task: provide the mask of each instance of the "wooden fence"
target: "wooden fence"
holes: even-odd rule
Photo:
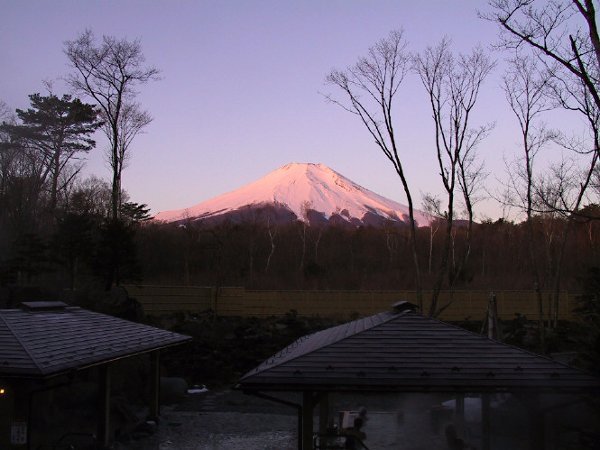
[[[318,291],[290,290],[266,291],[248,290],[238,287],[225,287],[217,289],[212,287],[128,285],[125,288],[130,296],[141,304],[146,314],[153,315],[163,315],[183,311],[195,313],[211,310],[221,316],[252,316],[257,317],[280,316],[294,310],[300,315],[330,317],[345,319],[365,316],[388,310],[393,303],[403,300],[416,303],[416,291],[354,291],[332,290]],[[463,291],[441,292],[438,305],[442,307],[448,305],[438,318],[449,321],[481,320],[485,317],[491,291],[476,290]],[[495,291],[499,319],[510,319],[520,314],[532,319],[538,319],[538,306],[535,291]],[[560,292],[558,314],[560,320],[574,320],[573,311],[578,293]],[[550,319],[553,309],[553,293],[543,292],[545,317]],[[425,290],[424,295],[425,311],[432,293]]]

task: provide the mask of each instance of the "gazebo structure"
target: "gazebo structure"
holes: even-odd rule
[[[72,383],[77,375],[94,368],[99,382],[98,399],[97,439],[100,445],[106,447],[110,443],[111,377],[111,364],[119,360],[142,354],[150,354],[151,384],[150,416],[159,416],[159,383],[160,379],[159,356],[162,349],[185,343],[190,337],[75,307],[71,307],[61,302],[24,302],[20,309],[0,309],[0,447],[13,449],[32,448],[32,435],[35,431],[35,424],[31,423],[32,408],[38,395]]]
[[[550,393],[557,394],[592,395],[600,392],[600,379],[556,361],[488,338],[416,313],[413,305],[400,301],[393,311],[377,314],[318,332],[300,339],[267,360],[241,378],[237,387],[245,392],[298,408],[298,450],[313,450],[313,411],[319,406],[319,433],[324,433],[328,423],[328,401],[330,393],[449,393],[455,398],[456,414],[464,416],[466,394],[479,394],[481,403],[481,444],[476,446],[483,450],[490,450],[491,409],[489,400],[494,393],[510,393],[520,397],[529,410],[531,440],[528,448],[543,449],[544,445],[544,415],[538,400],[540,394]],[[303,401],[296,403],[281,395],[286,391],[301,394]]]

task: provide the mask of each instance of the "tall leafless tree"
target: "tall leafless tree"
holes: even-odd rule
[[[103,36],[101,42],[97,43],[93,33],[88,29],[74,40],[65,42],[65,52],[74,71],[67,80],[76,91],[84,93],[96,101],[102,112],[103,118],[106,122],[105,132],[110,142],[109,162],[113,171],[111,216],[118,219],[121,201],[121,177],[125,157],[132,140],[151,119],[148,113],[141,111],[139,106],[134,100],[137,93],[135,88],[157,78],[159,72],[155,67],[145,65],[145,60],[139,40],[130,41],[109,36]]]
[[[115,135],[112,130],[112,125],[107,121],[104,127],[105,133],[109,140],[111,150],[108,155],[108,162],[114,174],[113,187],[116,185],[116,189],[119,193],[123,191],[121,183],[123,170],[126,166],[130,156],[129,148],[133,140],[147,125],[151,123],[152,118],[148,112],[141,110],[139,104],[131,101],[123,103],[122,110],[119,116],[117,125],[118,131],[118,141],[114,141]],[[118,196],[118,205],[119,211],[122,203],[121,194]],[[116,158],[113,152],[115,145],[117,149]]]
[[[550,77],[551,96],[556,106],[582,115],[588,126],[591,142],[577,138],[567,138],[563,136],[560,142],[580,162],[577,167],[564,160],[554,165],[554,169],[547,175],[537,192],[542,202],[540,212],[560,213],[567,219],[563,230],[561,250],[556,258],[554,274],[554,311],[555,323],[557,318],[560,284],[560,274],[565,245],[571,229],[573,217],[581,214],[583,202],[587,200],[592,186],[593,175],[600,156],[600,93],[600,45],[594,0],[490,0],[490,11],[483,13],[482,17],[497,23],[502,31],[499,47],[507,49],[529,49],[543,65],[543,69]]]
[[[457,198],[462,196],[468,215],[467,243],[462,261],[458,268],[452,270],[449,283],[451,287],[468,259],[472,232],[474,192],[483,175],[482,166],[477,163],[475,152],[478,145],[488,134],[492,126],[485,125],[474,128],[471,124],[473,110],[476,104],[482,83],[494,67],[494,63],[481,48],[474,49],[471,54],[454,56],[450,48],[450,41],[445,38],[436,46],[427,48],[422,54],[415,56],[414,68],[420,77],[429,97],[434,124],[436,153],[441,178],[447,198],[445,217],[446,221],[445,238],[433,291],[429,314],[434,316],[438,311],[438,298],[447,270],[456,210]]]
[[[503,31],[501,45],[506,48],[518,48],[525,45],[533,49],[547,65],[555,63],[565,71],[565,75],[570,75],[578,79],[589,93],[598,110],[600,107],[600,96],[598,90],[600,75],[598,69],[600,65],[600,41],[596,19],[596,13],[593,0],[490,0],[491,11],[482,14],[483,18],[497,22]]]
[[[8,133],[4,132],[0,127],[0,205],[3,205],[4,196],[6,191],[7,184],[15,156],[15,149],[11,142],[12,136]],[[2,100],[0,100],[0,123],[5,124],[16,124],[16,118],[6,103]]]
[[[441,211],[441,200],[437,197],[431,194],[425,194],[423,197],[423,211],[430,221],[429,228],[429,241],[428,264],[428,274],[431,275],[433,263],[433,244],[435,236],[439,230],[441,223],[441,218],[443,214]]]
[[[330,95],[326,96],[329,100],[358,117],[385,156],[392,164],[401,181],[407,200],[409,211],[409,224],[411,232],[411,246],[418,303],[423,310],[422,286],[416,238],[416,223],[414,215],[414,203],[403,163],[402,152],[398,145],[394,126],[393,109],[400,86],[410,68],[410,57],[406,49],[407,44],[401,31],[391,31],[388,37],[381,40],[369,49],[367,56],[361,57],[356,64],[344,70],[334,70],[325,78],[328,84],[338,87],[344,94],[345,100],[338,100]]]
[[[276,248],[275,239],[279,229],[271,224],[271,217],[267,216],[266,228],[269,239],[269,254],[268,254],[265,266],[265,273],[268,273],[270,268],[270,264]]]
[[[542,281],[536,249],[537,243],[533,220],[535,193],[534,166],[535,160],[541,148],[556,137],[555,133],[546,129],[545,125],[541,121],[541,115],[552,107],[548,96],[550,77],[547,71],[542,70],[537,59],[517,53],[509,62],[507,70],[503,77],[502,87],[510,107],[517,119],[521,135],[523,155],[509,168],[509,188],[513,197],[518,199],[516,206],[523,210],[526,216],[527,239],[529,255],[537,298],[539,319],[538,325],[541,347],[544,352],[545,345],[544,306],[542,292]]]
[[[553,207],[551,202],[545,202],[546,209],[554,208],[564,214],[577,214],[589,186],[595,165],[600,153],[600,143],[598,137],[598,117],[600,109],[600,43],[595,8],[593,0],[490,0],[490,10],[481,14],[483,18],[497,23],[502,31],[499,46],[506,49],[521,49],[525,47],[532,51],[543,65],[543,69],[549,74],[552,87],[552,94],[557,106],[583,114],[590,127],[590,133],[593,138],[592,145],[571,140],[562,144],[578,153],[590,155],[588,162],[582,172],[579,192],[575,197],[575,201],[560,199]]]

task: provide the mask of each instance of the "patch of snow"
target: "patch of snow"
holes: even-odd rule
[[[187,391],[188,394],[198,394],[205,393],[209,391],[208,388],[207,389],[205,385],[195,385],[190,388]]]

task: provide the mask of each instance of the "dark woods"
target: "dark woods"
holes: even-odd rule
[[[92,178],[75,184],[52,211],[48,208],[49,196],[44,190],[37,199],[39,214],[22,217],[18,208],[3,207],[0,219],[1,246],[0,265],[2,284],[15,286],[43,285],[58,289],[106,288],[128,282],[151,284],[238,286],[259,289],[414,289],[414,273],[408,227],[394,226],[356,228],[342,225],[306,226],[300,221],[274,224],[267,220],[257,220],[240,223],[225,222],[211,225],[190,220],[176,224],[165,224],[148,221],[148,210],[142,205],[124,202],[119,220],[109,218],[110,185]],[[453,232],[448,270],[444,277],[444,287],[460,289],[575,289],[579,287],[578,276],[597,263],[600,250],[598,222],[590,219],[534,216],[532,220],[537,264],[541,274],[539,286],[535,284],[528,247],[529,231],[526,222],[486,221],[475,225],[468,262],[463,265],[463,255],[466,250],[466,229],[459,226]],[[419,261],[426,290],[434,283],[443,241],[442,234],[434,232],[438,224],[417,230]],[[4,191],[4,198],[17,204],[30,198],[15,198],[20,192]],[[14,219],[18,219],[22,226],[15,226]],[[590,207],[588,213],[597,209]]]
[[[125,202],[121,204],[119,217],[111,218],[111,187],[105,182],[95,178],[81,179],[82,156],[95,147],[94,132],[103,125],[100,114],[96,108],[68,95],[63,96],[32,94],[30,98],[31,107],[26,110],[16,110],[16,116],[5,113],[0,129],[0,285],[17,287],[30,286],[41,286],[52,289],[75,288],[92,283],[108,287],[119,283],[125,277],[131,279],[138,270],[135,260],[135,226],[149,217],[146,205]]]
[[[169,225],[149,223],[140,228],[136,239],[145,282],[190,285],[238,285],[259,289],[414,289],[414,270],[411,255],[409,227],[390,226],[386,227],[304,226],[302,222],[274,225],[265,222],[230,223],[208,226],[199,221]],[[565,289],[578,288],[577,275],[598,261],[600,224],[592,220],[572,220],[555,217],[534,217],[537,261],[543,267],[542,286],[534,286],[530,259],[528,253],[526,224],[503,221],[489,221],[475,225],[470,253],[467,264],[462,264],[466,245],[466,228],[456,227],[452,239],[449,268],[445,276],[444,286],[465,289],[535,289],[552,290],[556,285],[556,278],[560,278],[560,286]],[[418,228],[417,239],[425,288],[431,288],[434,282],[444,237],[431,231],[435,226]],[[559,257],[568,263],[558,267]],[[568,225],[572,230],[565,234]]]

